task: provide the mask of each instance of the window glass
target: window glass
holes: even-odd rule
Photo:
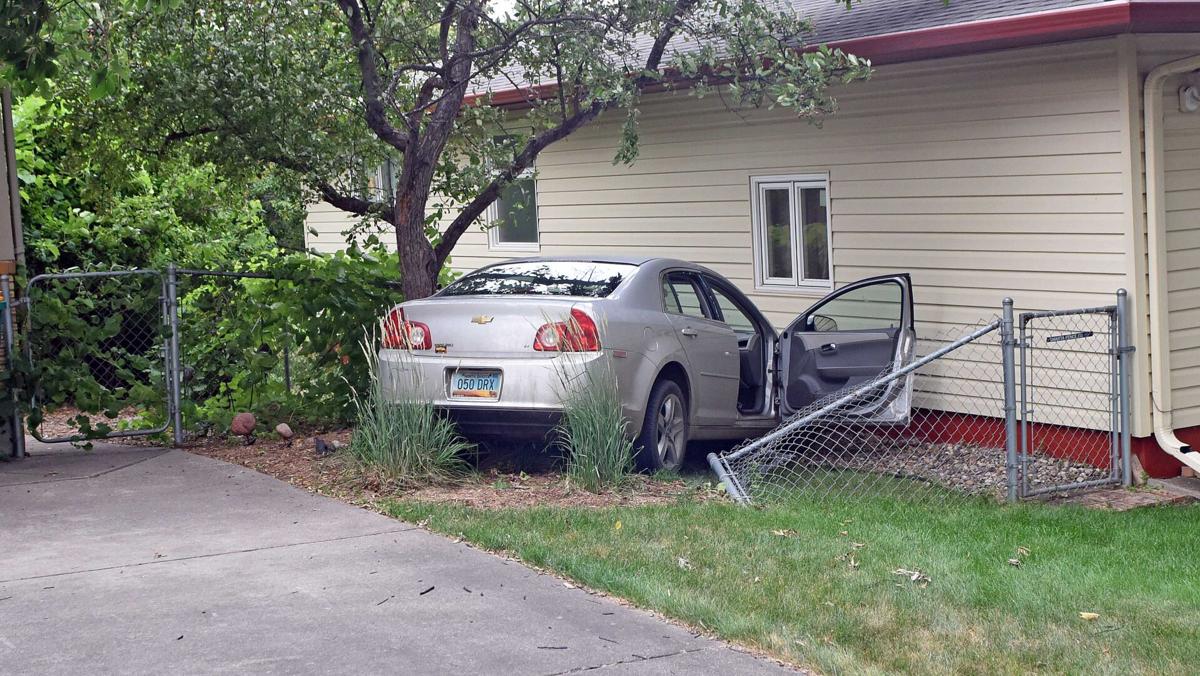
[[[786,188],[770,188],[763,191],[765,233],[767,238],[766,245],[767,277],[793,279],[793,258],[790,190]]]
[[[710,285],[725,323],[738,333],[756,333],[755,324],[744,310],[718,287]]]
[[[800,199],[802,207],[803,239],[803,279],[808,280],[829,280],[827,206],[827,190],[823,188],[812,188],[806,187],[800,189]]]
[[[680,274],[669,274],[664,283],[664,307],[667,312],[701,318],[705,318],[703,308],[698,290],[689,276]]]
[[[808,316],[807,330],[821,332],[838,331],[879,330],[899,327],[902,320],[902,290],[900,284],[893,282],[881,282],[857,288],[834,297],[816,308]]]
[[[495,265],[470,273],[439,292],[439,296],[486,295],[546,295],[555,296],[606,297],[629,275],[636,271],[636,266],[629,264],[577,261],[526,261]]]
[[[828,287],[831,279],[828,190],[828,180],[822,175],[798,175],[752,179],[754,205],[756,249],[755,270],[758,284],[779,287]]]
[[[538,236],[535,179],[531,176],[519,177],[503,189],[495,203],[495,241],[501,244],[537,244]]]

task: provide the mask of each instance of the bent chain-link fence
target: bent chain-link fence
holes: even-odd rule
[[[1002,318],[980,325],[919,331],[914,359],[903,367],[889,369],[870,382],[826,396],[794,414],[772,432],[720,455],[710,454],[709,463],[736,502],[765,502],[783,498],[825,500],[864,497],[944,501],[972,495],[1011,499],[1104,484],[1128,483],[1128,370],[1118,306],[1052,313],[1025,313],[1017,331],[1009,302]],[[906,387],[912,389],[908,417],[886,423],[866,412],[884,409],[889,397],[900,400]],[[1023,358],[1018,370],[1016,348],[1021,347]]]

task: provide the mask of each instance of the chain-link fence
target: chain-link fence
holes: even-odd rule
[[[1128,480],[1128,402],[1122,373],[1129,373],[1119,317],[1125,302],[1123,292],[1117,306],[1060,313],[1029,313],[1022,316],[1019,340],[1009,301],[1001,318],[977,326],[928,331],[918,337],[915,357],[909,364],[893,367],[868,383],[826,396],[794,414],[774,431],[721,455],[711,454],[708,460],[732,496],[741,502],[804,498],[823,500],[865,497],[942,501],[974,495],[1008,499]],[[908,415],[897,421],[877,414],[911,394]],[[1022,345],[1024,360],[1018,369],[1016,350]]]
[[[249,272],[165,269],[46,274],[32,278],[26,286],[22,359],[30,374],[21,388],[32,436],[45,442],[80,442],[92,439],[160,434],[170,429],[175,443],[227,430],[235,413],[253,411],[269,430],[279,422],[330,423],[346,420],[351,407],[350,389],[365,386],[369,373],[361,342],[385,311],[401,299],[389,277],[393,272],[377,266],[366,273],[351,263],[337,258],[313,264]]]

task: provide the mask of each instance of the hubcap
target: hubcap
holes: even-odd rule
[[[656,448],[663,466],[672,467],[678,463],[683,454],[684,440],[684,413],[682,401],[676,394],[669,394],[663,400],[657,413],[656,422]]]

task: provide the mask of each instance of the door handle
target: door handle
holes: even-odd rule
[[[690,337],[694,337],[698,336],[698,331],[690,327],[687,327],[680,330],[683,335]]]
[[[825,354],[835,354],[839,351],[836,343],[829,343],[822,345],[819,349],[820,353]]]

